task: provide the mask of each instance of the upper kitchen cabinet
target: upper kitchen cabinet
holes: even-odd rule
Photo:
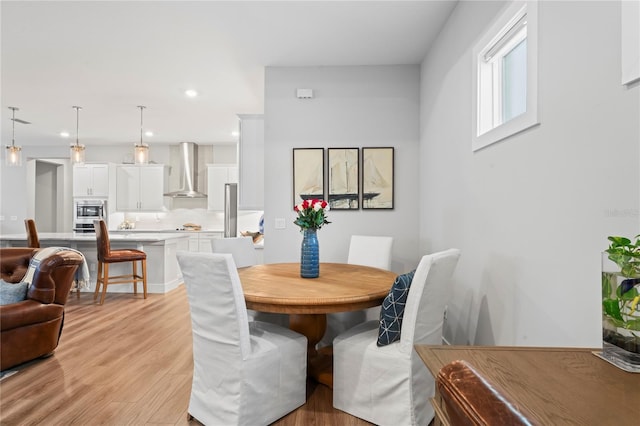
[[[73,197],[96,197],[107,198],[109,195],[109,164],[76,164],[73,168]]]
[[[123,211],[156,212],[164,210],[164,204],[163,199],[165,176],[165,169],[163,165],[116,165],[116,211]]]
[[[224,211],[225,187],[225,183],[238,183],[238,168],[234,165],[227,165],[218,164],[214,165],[207,165],[207,181],[208,187],[207,206],[208,210]]]
[[[264,200],[264,116],[253,114],[238,114],[239,120],[240,132],[238,148],[239,181],[238,210],[263,210]]]

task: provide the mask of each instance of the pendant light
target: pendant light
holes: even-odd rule
[[[138,108],[140,108],[140,143],[134,145],[134,160],[136,164],[147,164],[149,161],[149,146],[143,142],[143,110],[147,107],[139,104]]]
[[[80,164],[84,163],[85,159],[85,145],[79,143],[79,110],[83,108],[79,106],[73,106],[72,108],[76,109],[76,140],[75,144],[70,144],[70,155],[72,164]]]
[[[22,162],[21,147],[15,145],[15,113],[19,108],[10,106],[9,109],[11,109],[13,114],[12,119],[13,125],[12,142],[10,146],[9,145],[5,146],[6,150],[5,164],[8,166],[21,166]]]

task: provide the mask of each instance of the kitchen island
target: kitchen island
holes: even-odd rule
[[[165,293],[174,289],[182,283],[182,276],[177,263],[176,252],[180,250],[189,251],[189,235],[182,233],[110,233],[109,237],[112,249],[126,248],[141,250],[147,254],[147,284],[149,293]],[[50,247],[57,246],[73,248],[83,253],[86,259],[91,277],[91,284],[89,288],[82,291],[94,291],[97,271],[97,247],[95,233],[72,233],[39,233],[38,237],[42,247]],[[9,234],[0,236],[0,247],[27,247],[26,234]],[[130,264],[113,264],[110,268],[111,273],[115,275],[130,273]],[[108,292],[133,292],[132,284],[108,286]]]

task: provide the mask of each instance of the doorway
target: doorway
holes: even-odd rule
[[[70,232],[72,220],[70,188],[69,159],[34,159],[29,161],[28,168],[28,199],[27,214],[35,220],[39,232]]]

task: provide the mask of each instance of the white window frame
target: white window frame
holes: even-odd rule
[[[511,3],[478,41],[473,50],[473,101],[472,150],[476,151],[539,124],[537,103],[538,93],[537,85],[538,79],[538,10],[536,1],[520,2]],[[507,43],[502,44],[503,38],[521,19],[526,14],[527,66],[527,88],[526,111],[504,123],[500,123],[501,118],[494,123],[494,116],[501,113],[502,107],[502,68],[490,59],[485,59],[487,53],[493,49],[492,58],[501,57],[524,39],[522,31],[516,31],[515,36],[511,37]],[[500,45],[498,49],[493,48]]]

